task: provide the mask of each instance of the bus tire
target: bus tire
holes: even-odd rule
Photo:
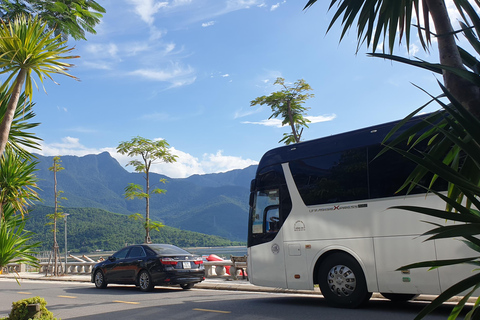
[[[345,253],[337,252],[327,257],[320,265],[318,273],[318,280],[320,289],[327,303],[333,307],[348,308],[357,308],[365,304],[370,298],[372,293],[367,291],[365,276],[361,267],[357,261],[350,255]]]
[[[408,294],[390,293],[381,293],[381,295],[387,299],[388,299],[393,302],[405,302],[411,300],[412,300],[418,296],[418,294]]]

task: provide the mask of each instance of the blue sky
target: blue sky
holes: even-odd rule
[[[313,89],[315,97],[307,101],[308,114],[312,122],[302,137],[306,140],[327,136],[401,118],[429,100],[412,82],[433,93],[438,93],[437,76],[429,72],[384,60],[365,56],[370,50],[363,47],[356,53],[355,29],[339,44],[340,27],[336,25],[330,33],[325,34],[332,14],[327,11],[329,1],[321,1],[306,12],[302,10],[307,1],[235,0],[178,0],[164,1],[142,0],[98,0],[107,11],[95,35],[87,35],[88,41],[69,41],[69,45],[75,47],[74,53],[81,56],[70,71],[81,82],[59,75],[53,77],[59,85],[46,81],[46,95],[42,89],[34,93],[36,120],[42,124],[35,131],[43,140],[41,155],[86,155],[109,151],[123,166],[129,159],[114,152],[117,144],[138,135],[151,139],[165,138],[179,157],[177,163],[156,165],[153,170],[173,178],[181,178],[196,174],[221,172],[256,164],[267,150],[282,145],[277,142],[288,129],[279,127],[278,122],[266,121],[271,114],[269,107],[250,107],[250,101],[257,97],[279,90],[273,83],[277,77],[284,77],[288,83],[303,78]],[[419,43],[413,38],[410,54],[429,61],[438,61],[434,48],[427,54],[418,49]],[[394,53],[408,57],[406,48],[398,45]],[[432,106],[426,111],[434,111],[438,107]]]

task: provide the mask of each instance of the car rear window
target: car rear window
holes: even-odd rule
[[[192,254],[187,251],[177,247],[170,245],[149,245],[149,249],[150,247],[156,254],[163,255],[188,255]]]

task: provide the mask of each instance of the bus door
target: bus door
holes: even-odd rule
[[[259,190],[254,194],[253,205],[251,209],[250,220],[250,232],[249,237],[248,260],[249,264],[248,268],[249,278],[251,283],[256,285],[276,287],[286,287],[285,270],[285,264],[283,248],[283,238],[281,230],[280,201],[280,191],[277,187],[263,190]]]
[[[284,249],[286,268],[286,274],[287,288],[292,289],[309,289],[313,288],[313,281],[310,275],[310,270],[307,266],[306,253],[304,239],[305,235],[305,224],[303,220],[293,219],[284,226],[284,239],[286,240],[284,244]],[[287,187],[289,188],[285,190],[289,193],[290,199],[299,206],[303,206],[303,202],[298,191],[288,164],[282,164]]]

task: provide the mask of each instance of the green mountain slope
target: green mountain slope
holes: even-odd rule
[[[125,215],[113,213],[101,209],[89,208],[68,208],[67,226],[68,250],[72,252],[92,252],[96,250],[112,251],[120,249],[126,244],[143,243],[145,235],[145,231],[141,223],[129,218]],[[234,242],[224,238],[190,231],[181,230],[167,226],[158,231],[151,231],[152,242],[173,244],[182,247],[199,247],[222,246],[243,245],[239,242]],[[33,240],[42,242],[41,250],[51,250],[53,245],[53,226],[46,224],[50,222],[45,216],[53,212],[53,207],[35,206],[28,215],[26,228],[36,234]],[[64,245],[64,223],[63,219],[57,224],[57,242],[63,251]]]
[[[250,180],[254,178],[256,167],[252,166],[246,169],[211,175],[194,176],[184,179],[170,179],[162,175],[156,174],[151,175],[152,184],[159,183],[160,179],[165,178],[169,181],[157,187],[168,190],[166,194],[151,196],[151,219],[162,221],[167,225],[182,229],[221,236],[236,241],[246,241],[248,213],[248,201]],[[67,208],[97,208],[123,214],[139,213],[143,215],[145,210],[145,202],[140,200],[125,200],[123,195],[125,187],[130,183],[144,184],[144,179],[141,174],[127,172],[109,153],[105,152],[97,155],[88,155],[83,157],[69,156],[61,156],[62,166],[66,169],[57,173],[58,185],[59,190],[65,191],[63,195],[69,200],[62,201],[62,205]],[[38,156],[37,175],[41,180],[38,184],[42,190],[39,195],[45,200],[42,205],[53,206],[53,173],[47,169],[53,165],[53,157]]]

